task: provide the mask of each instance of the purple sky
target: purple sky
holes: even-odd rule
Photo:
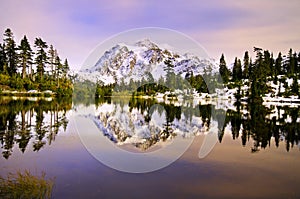
[[[36,0],[19,1],[15,0],[8,1],[1,1],[0,24],[1,32],[10,27],[14,33],[17,43],[25,33],[32,43],[35,37],[41,37],[50,44],[57,48],[62,58],[68,58],[72,68],[79,69],[89,54],[97,45],[113,35],[129,29],[147,27],[156,27],[169,28],[183,33],[197,41],[208,51],[209,55],[218,60],[224,51],[227,63],[232,63],[235,56],[242,57],[245,50],[252,51],[253,46],[271,50],[276,56],[279,51],[287,53],[290,47],[298,52],[300,48],[300,0],[236,0],[211,0],[207,1],[201,0],[175,0],[171,1],[131,0],[57,0],[46,1]]]

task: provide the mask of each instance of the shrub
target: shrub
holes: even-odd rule
[[[2,178],[0,175],[0,198],[36,198],[40,199],[45,198],[51,198],[52,190],[54,183],[52,179],[49,180],[45,179],[45,172],[44,174],[43,172],[41,176],[35,176],[31,174],[27,169],[23,173],[19,171],[15,173],[9,173],[6,178]]]
[[[15,89],[19,90],[23,89],[23,80],[19,77],[14,76],[12,77],[11,78],[10,83],[10,87]]]
[[[10,76],[9,75],[1,74],[0,75],[0,84],[3,85],[7,85],[8,86],[10,82]]]

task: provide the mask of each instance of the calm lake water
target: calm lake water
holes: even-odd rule
[[[250,105],[240,104],[231,105],[226,102],[170,101],[161,100],[120,98],[104,99],[94,103],[74,104],[71,99],[63,99],[57,100],[32,98],[27,99],[0,98],[0,138],[1,142],[0,175],[4,176],[9,172],[26,169],[38,174],[43,170],[49,178],[55,178],[55,186],[53,190],[53,198],[207,198],[300,198],[300,144],[300,114],[298,105],[286,105],[254,104]],[[100,162],[90,153],[86,143],[81,141],[83,132],[79,133],[80,125],[77,118],[83,118],[99,129],[99,136],[120,149],[128,152],[142,154],[157,151],[169,145],[174,140],[186,139],[191,140],[191,144],[179,159],[168,166],[159,170],[147,173],[137,174],[122,172],[111,168]],[[217,142],[208,155],[203,158],[199,158],[199,151],[210,129],[216,129]],[[92,126],[86,126],[85,130],[87,134]],[[117,154],[111,153],[112,157]]]

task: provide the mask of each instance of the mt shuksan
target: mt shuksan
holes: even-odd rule
[[[100,80],[107,84],[118,82],[123,78],[128,82],[131,78],[134,80],[140,80],[148,71],[152,74],[155,80],[157,80],[162,76],[164,77],[166,73],[164,69],[166,66],[164,61],[170,59],[174,66],[174,70],[175,74],[185,77],[186,73],[192,71],[194,75],[207,73],[208,74],[213,74],[218,72],[218,67],[213,59],[200,59],[199,57],[188,54],[183,55],[161,47],[147,39],[136,42],[134,45],[129,45],[122,43],[116,45],[104,53],[93,67],[80,71],[79,76],[83,79],[87,79],[93,82]]]

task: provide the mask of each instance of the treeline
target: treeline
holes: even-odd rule
[[[234,86],[240,88],[241,84],[246,84],[249,86],[249,90],[246,94],[249,98],[250,101],[259,100],[263,95],[273,91],[267,86],[267,82],[272,82],[277,85],[283,84],[285,90],[284,92],[274,93],[274,95],[284,96],[288,96],[295,95],[300,96],[299,89],[298,81],[300,77],[300,53],[297,53],[290,49],[287,55],[282,55],[281,51],[276,59],[270,51],[254,47],[254,51],[256,55],[255,59],[253,61],[249,56],[248,50],[245,53],[242,62],[240,58],[235,58],[232,70],[229,70],[226,63],[223,53],[220,59],[219,72],[225,85],[230,86]],[[293,82],[291,86],[288,86],[287,82],[287,78],[292,78]]]
[[[137,95],[135,96],[142,95],[146,95],[151,96],[157,93],[165,93],[166,91],[173,92],[178,89],[179,90],[185,90],[190,92],[192,87],[199,93],[203,92],[208,93],[207,83],[210,83],[204,81],[204,76],[207,74],[202,75],[198,75],[194,76],[192,72],[188,72],[183,79],[180,75],[176,75],[174,71],[174,66],[171,59],[169,59],[164,62],[165,64],[164,70],[166,74],[165,78],[161,76],[156,82],[153,76],[150,72],[145,72],[145,74],[140,80],[134,81],[132,78],[126,83],[123,77],[119,82],[107,85],[103,82],[99,80],[97,83],[96,88],[95,96],[98,98],[107,96],[111,96],[113,92],[124,94]]]
[[[73,87],[70,75],[68,75],[69,71],[69,66],[67,58],[62,63],[62,61],[53,45],[49,45],[41,38],[36,38],[34,41],[34,50],[31,46],[26,36],[23,37],[18,45],[15,41],[13,32],[9,28],[4,31],[3,43],[0,43],[0,93],[4,90],[15,90],[22,91],[37,90],[41,91],[50,90],[54,92],[58,95],[72,95]]]

